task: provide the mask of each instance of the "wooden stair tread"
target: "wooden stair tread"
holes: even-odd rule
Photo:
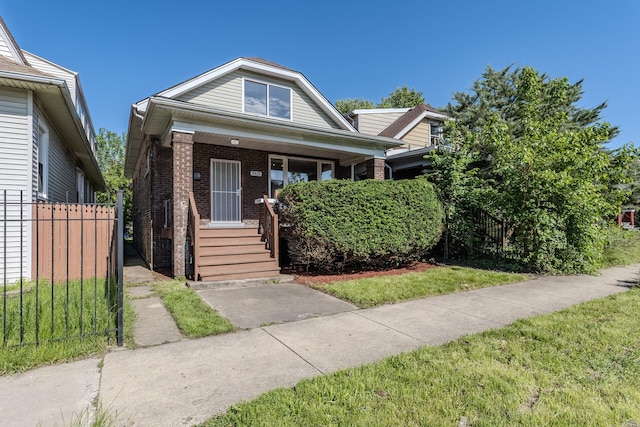
[[[209,256],[200,255],[200,269],[208,266],[221,265],[234,266],[240,264],[249,264],[273,261],[268,251],[264,251],[260,253],[238,254]]]
[[[257,243],[240,245],[218,246],[200,246],[199,255],[201,257],[232,255],[236,255],[253,254],[269,252],[265,247],[265,243],[262,242]]]
[[[201,238],[205,237],[222,238],[226,237],[230,238],[241,237],[259,237],[260,235],[257,228],[240,227],[236,228],[199,228],[199,234]]]
[[[205,276],[220,275],[250,272],[255,272],[279,270],[279,266],[277,261],[271,258],[270,261],[257,262],[244,264],[236,264],[232,265],[226,264],[221,265],[203,266],[199,268],[199,274],[204,277]]]

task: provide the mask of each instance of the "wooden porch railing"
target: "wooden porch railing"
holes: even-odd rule
[[[264,208],[260,220],[262,231],[262,238],[270,252],[271,258],[278,260],[279,256],[278,215],[275,213],[267,195],[263,195],[263,202]]]
[[[199,273],[199,240],[200,218],[195,201],[193,192],[189,192],[188,224],[187,228],[193,249],[193,279],[198,281]]]

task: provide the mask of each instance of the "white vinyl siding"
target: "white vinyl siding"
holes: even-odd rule
[[[32,155],[29,133],[28,106],[27,92],[2,88],[0,92],[0,198],[4,199],[4,190],[7,190],[7,201],[14,203],[7,206],[7,219],[14,220],[20,219],[20,191],[23,190],[23,199],[25,203],[31,202],[31,195],[28,169]],[[27,268],[29,261],[27,254],[28,247],[29,225],[23,226],[21,238],[20,222],[4,222],[4,207],[0,213],[0,270],[0,283],[4,282],[5,274],[8,282],[18,280],[21,274],[26,277],[31,276]],[[29,210],[25,205],[22,212],[23,218],[28,218]],[[21,245],[23,256],[21,270],[20,257],[20,251]],[[6,260],[4,235],[5,230],[6,223]],[[5,261],[7,266],[5,272],[4,267]]]
[[[44,119],[45,117],[39,109],[35,107],[34,117],[38,118],[37,123],[34,119],[34,128],[41,126],[45,127],[48,131],[48,180],[47,201],[52,202],[64,202],[68,200],[71,204],[77,202],[77,185],[75,159],[73,155],[64,146],[61,139],[56,130],[49,121]]]
[[[231,112],[242,113],[242,96],[243,92],[242,83],[244,78],[292,89],[292,98],[291,115],[292,122],[310,126],[314,126],[327,129],[340,129],[338,125],[294,83],[266,77],[261,75],[240,70],[228,74],[177,97],[178,100],[187,101],[193,103]]]
[[[372,135],[377,135],[389,126],[404,114],[404,112],[399,112],[397,113],[369,113],[359,114],[357,118],[358,130],[361,133]]]
[[[425,119],[416,126],[405,135],[402,140],[408,144],[411,148],[426,147],[431,145],[430,132],[430,123],[428,119]]]
[[[31,147],[29,143],[28,132],[27,93],[19,90],[0,89],[0,188],[11,190],[29,190],[27,166],[30,162],[31,157],[30,152]]]
[[[74,104],[77,104],[76,97],[76,74],[66,69],[28,52],[23,51],[24,56],[32,67],[40,71],[65,80]]]
[[[10,59],[15,61],[15,59],[11,51],[8,46],[7,42],[1,37],[0,38],[0,55],[4,56]]]

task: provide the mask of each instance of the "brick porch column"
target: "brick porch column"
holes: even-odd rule
[[[385,180],[385,160],[381,158],[375,158],[367,161],[367,178],[372,179],[381,180]]]
[[[176,277],[181,276],[185,276],[185,245],[187,233],[188,208],[189,204],[189,193],[193,188],[193,134],[186,133],[174,132],[172,136],[173,170],[173,189],[172,193],[173,205],[173,275]]]

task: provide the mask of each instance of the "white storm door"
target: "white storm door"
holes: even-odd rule
[[[232,161],[215,159],[211,159],[211,219],[212,223],[237,223],[241,222],[241,202],[242,198],[241,185],[241,163],[238,161]]]

